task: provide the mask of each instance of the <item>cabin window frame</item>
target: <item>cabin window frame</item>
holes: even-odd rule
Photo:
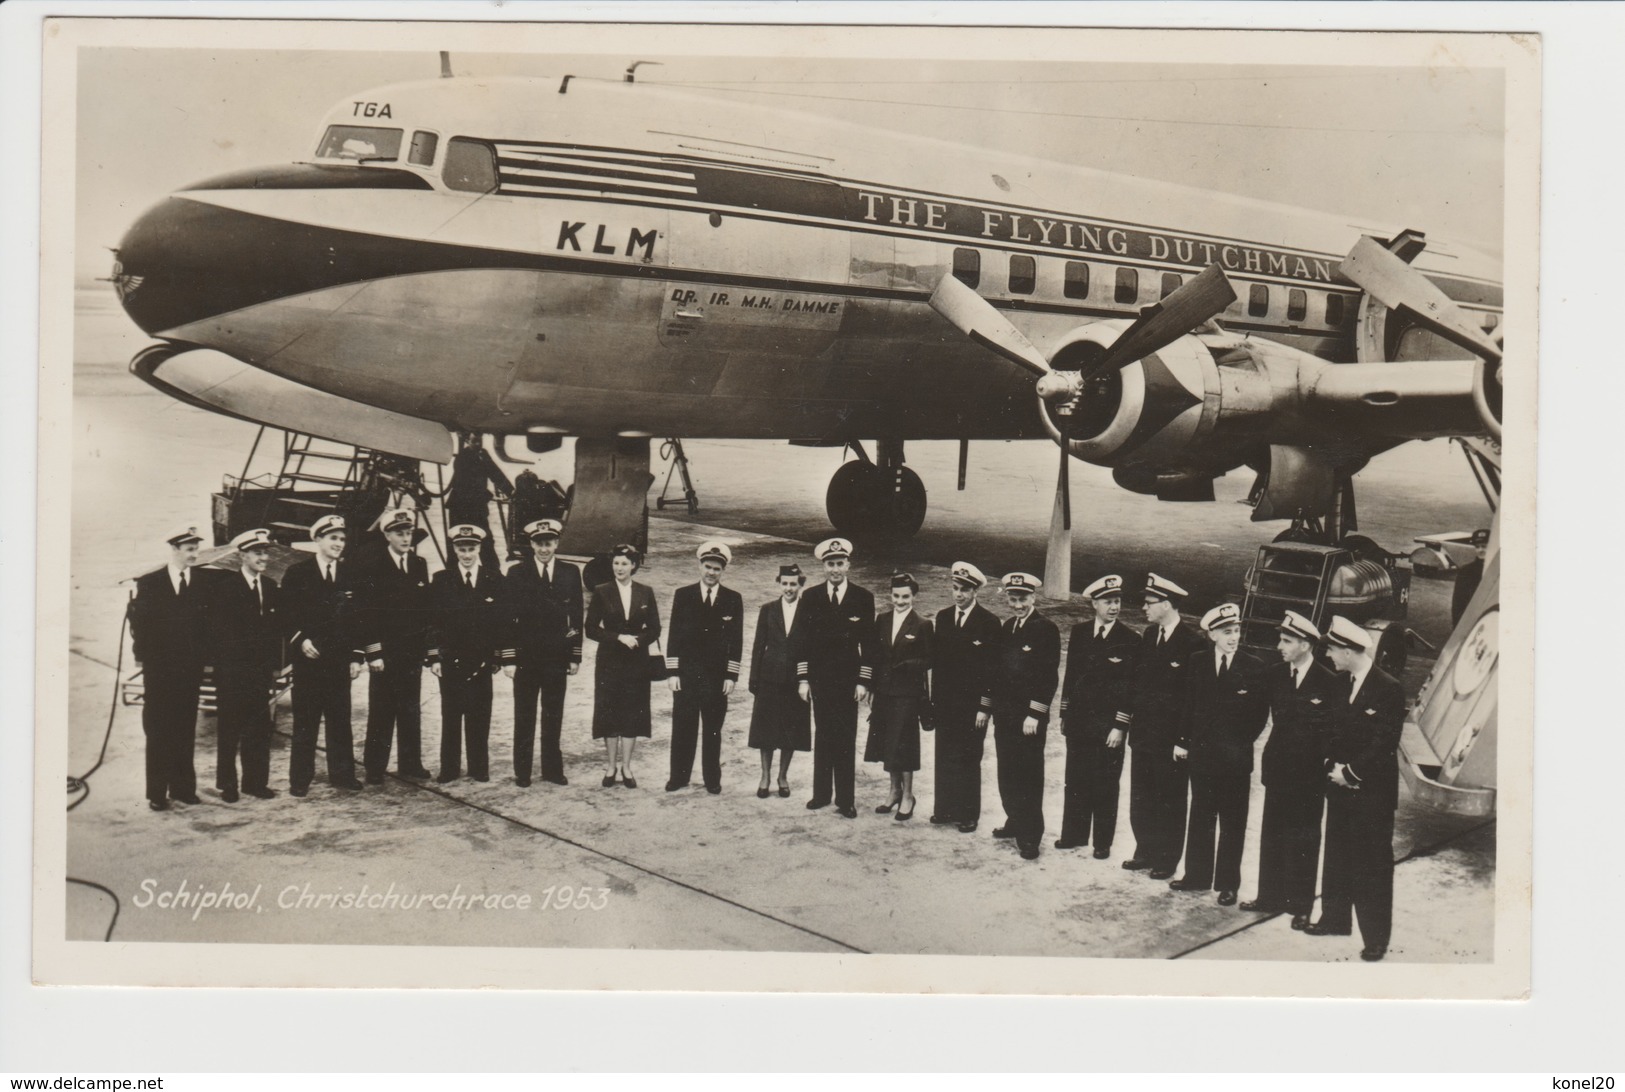
[[[1269,285],[1254,283],[1249,288],[1247,307],[1248,317],[1259,318],[1267,317],[1270,309],[1271,295]]]
[[[1037,260],[1031,255],[1013,253],[1009,255],[1008,268],[1008,290],[1011,295],[1031,295],[1035,293],[1037,282]],[[1018,275],[1017,268],[1020,263],[1025,263],[1026,272]]]
[[[1347,305],[1347,299],[1342,293],[1328,292],[1326,297],[1325,312],[1325,321],[1328,326],[1334,329],[1339,329],[1345,325],[1350,310]],[[1336,314],[1334,315],[1334,305]]]
[[[1128,266],[1116,266],[1113,294],[1114,301],[1119,304],[1137,304],[1139,300],[1140,286],[1139,269]]]
[[[1290,288],[1288,292],[1287,315],[1287,322],[1296,324],[1304,322],[1307,316],[1308,304],[1308,299],[1306,290],[1299,288]]]
[[[1088,262],[1068,260],[1064,263],[1063,276],[1063,294],[1064,298],[1081,300],[1089,298],[1091,287],[1091,268]]]
[[[952,275],[973,290],[978,287],[981,279],[981,254],[978,249],[967,247],[955,247],[952,256]]]
[[[1183,285],[1184,279],[1181,274],[1170,272],[1163,272],[1160,279],[1159,299],[1165,299]]]

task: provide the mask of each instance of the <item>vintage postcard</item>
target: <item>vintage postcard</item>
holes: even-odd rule
[[[1516,999],[1529,990],[1539,38],[1497,34],[67,18],[46,24],[40,450],[39,555],[32,975],[40,983]]]

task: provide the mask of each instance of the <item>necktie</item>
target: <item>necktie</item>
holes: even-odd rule
[[[404,554],[399,557],[399,568],[402,573],[409,575],[407,556]]]
[[[324,566],[324,579],[327,584],[332,585],[334,582],[334,573],[332,565]]]
[[[1221,679],[1227,675],[1229,670],[1229,655],[1221,655],[1220,666],[1218,675]]]
[[[544,564],[543,569],[543,583],[550,585],[551,583],[551,568],[550,564]]]
[[[961,609],[957,614],[956,628],[962,628],[965,622],[968,612]]]
[[[1154,647],[1160,647],[1164,639],[1164,632],[1160,626],[1155,628]]]
[[[713,605],[713,592],[711,589],[707,589],[705,593],[705,605],[709,610]]]
[[[833,595],[834,606],[839,607],[841,603],[840,589],[836,589]]]
[[[183,594],[189,589],[188,571],[183,569],[180,574],[180,589]]]
[[[465,584],[468,588],[472,589],[474,586],[472,571],[465,569],[464,572],[465,580]]]
[[[256,597],[260,614],[264,614],[264,608],[263,595],[260,583],[257,575],[253,581],[253,587]]]
[[[1096,640],[1103,640],[1105,635],[1105,628],[1097,624],[1095,631],[1095,636]]]

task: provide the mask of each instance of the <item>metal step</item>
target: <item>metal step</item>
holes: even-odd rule
[[[307,482],[335,486],[343,486],[351,483],[351,479],[320,475],[299,471],[295,472],[287,472],[282,475],[284,480]]]
[[[337,506],[333,500],[327,499],[318,500],[314,499],[308,499],[296,496],[279,496],[274,503],[290,504],[327,510],[336,510]]]
[[[345,452],[330,452],[307,448],[293,448],[288,450],[287,454],[289,458],[296,456],[325,459],[346,462],[358,462],[366,460],[366,454],[359,451]]]

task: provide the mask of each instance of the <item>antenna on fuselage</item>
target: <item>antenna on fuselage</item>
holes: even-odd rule
[[[642,60],[636,60],[625,70],[624,77],[624,82],[631,83],[635,83],[635,70],[642,65],[659,65],[663,62]]]
[[[441,78],[453,78],[453,73],[451,67],[450,51],[440,51],[439,56],[440,60]]]

